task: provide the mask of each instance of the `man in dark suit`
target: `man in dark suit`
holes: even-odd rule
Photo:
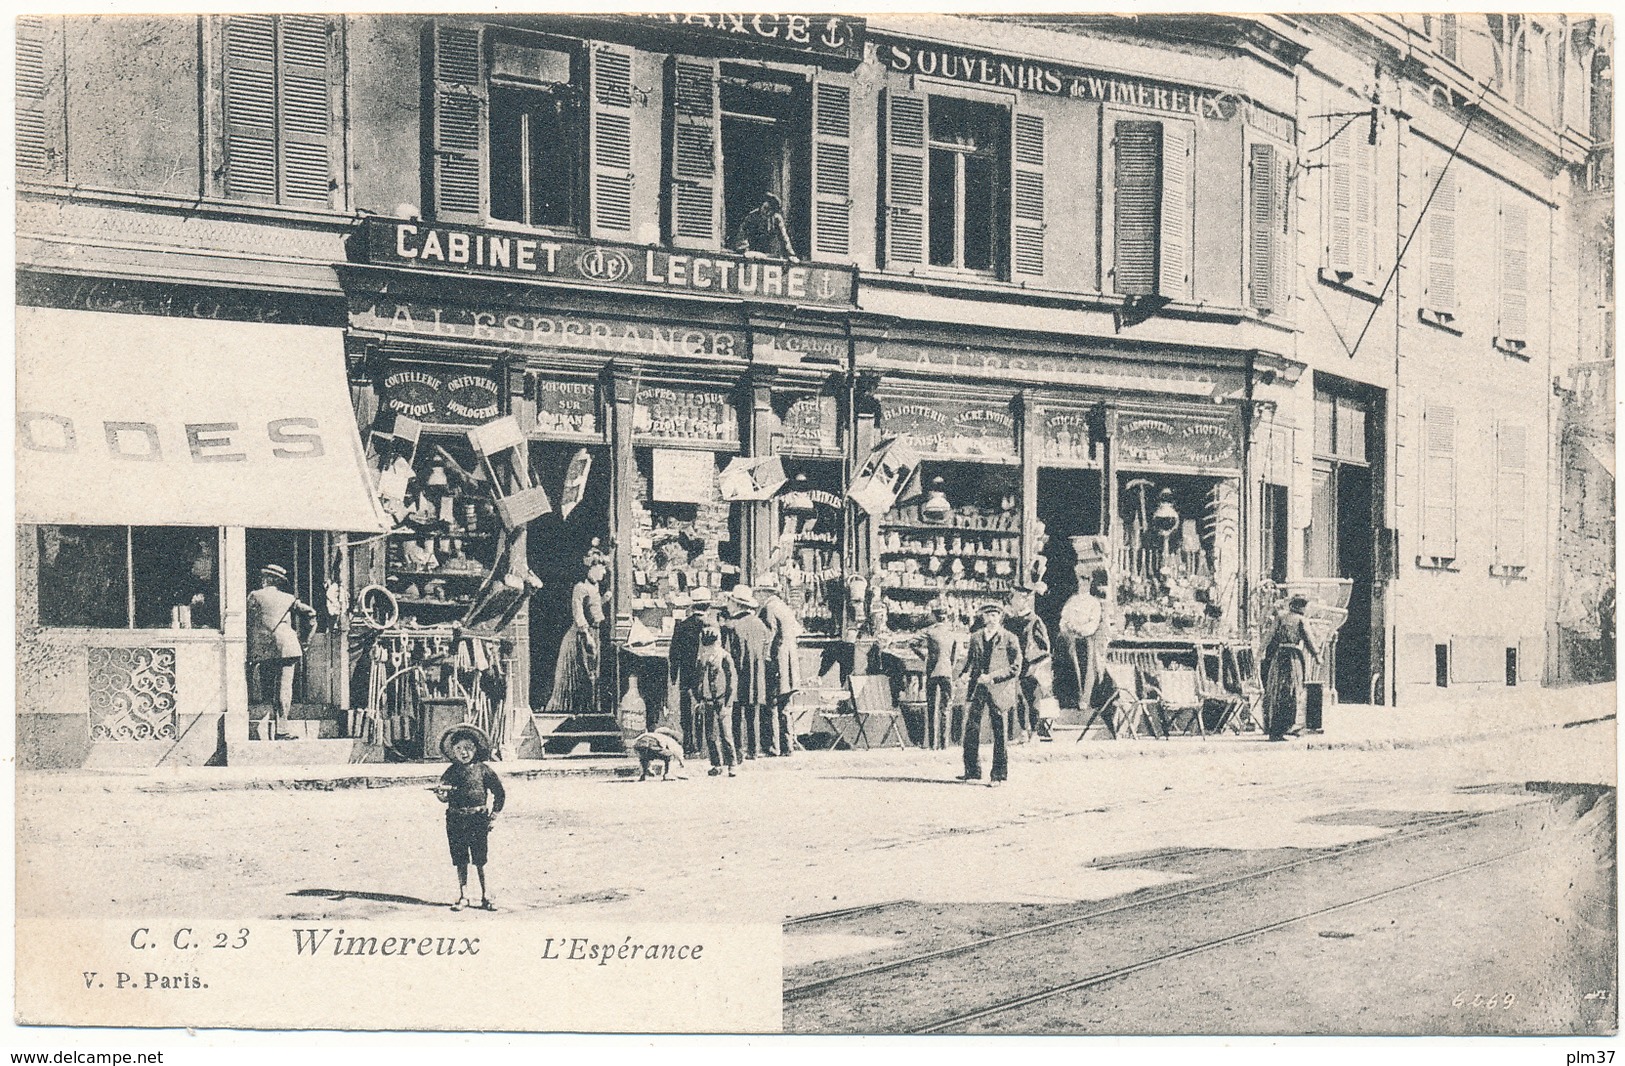
[[[981,779],[980,756],[980,727],[982,710],[988,711],[994,747],[990,781],[994,787],[1007,779],[1008,716],[1015,710],[1020,696],[1019,681],[1023,666],[1023,654],[1015,636],[1003,624],[1003,606],[997,603],[988,603],[981,608],[982,626],[972,635],[967,660],[970,705],[966,716],[963,745],[964,773],[959,780],[976,781]]]

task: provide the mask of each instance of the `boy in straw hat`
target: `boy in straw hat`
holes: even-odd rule
[[[291,619],[295,611],[314,622],[316,611],[286,590],[289,580],[287,571],[279,565],[271,564],[261,568],[261,587],[249,594],[247,605],[247,658],[263,698],[266,689],[270,689],[272,711],[260,739],[293,739],[282,734],[281,723],[288,718],[293,703],[293,683],[296,666],[302,657],[302,646]]]
[[[488,855],[488,836],[492,821],[505,805],[505,791],[499,778],[486,762],[491,753],[490,739],[483,729],[467,722],[447,728],[440,738],[440,750],[451,762],[434,790],[438,799],[447,804],[446,833],[452,860],[457,870],[459,894],[451,909],[458,912],[469,905],[467,897],[468,867],[471,862],[476,868],[481,892],[480,909],[496,910],[488,894],[485,869]],[[487,806],[488,795],[492,802]]]

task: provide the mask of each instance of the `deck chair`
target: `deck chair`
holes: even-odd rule
[[[1231,724],[1237,733],[1247,730],[1262,732],[1264,728],[1262,714],[1265,695],[1264,686],[1259,669],[1258,656],[1252,647],[1227,647],[1225,651],[1227,670],[1239,696],[1238,706]]]
[[[1211,726],[1207,732],[1218,733],[1228,729],[1239,734],[1238,714],[1245,701],[1231,683],[1226,670],[1227,649],[1223,644],[1214,643],[1198,645],[1197,693],[1212,711]]]
[[[1171,735],[1176,729],[1188,735],[1194,731],[1205,738],[1207,734],[1202,712],[1206,702],[1198,691],[1197,679],[1199,671],[1186,667],[1167,667],[1157,673],[1154,684],[1148,687],[1145,698],[1154,706],[1165,736]]]
[[[1124,737],[1137,738],[1142,727],[1149,731],[1152,737],[1166,738],[1166,730],[1159,730],[1159,721],[1152,712],[1152,703],[1141,696],[1137,668],[1129,663],[1107,661],[1103,665],[1102,689],[1109,689],[1110,693],[1093,712],[1076,739],[1081,740],[1096,717],[1104,721],[1115,740]]]

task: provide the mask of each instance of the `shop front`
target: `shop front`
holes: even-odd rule
[[[18,747],[20,765],[38,767],[365,760],[380,753],[346,739],[338,725],[347,702],[344,561],[348,534],[382,530],[348,404],[340,329],[35,307],[18,308],[17,481],[19,626]],[[250,598],[267,566],[285,575],[285,587],[312,608],[295,665],[292,705],[280,709],[278,730],[266,733],[275,696],[249,662]],[[295,745],[274,743],[277,734],[300,738]]]

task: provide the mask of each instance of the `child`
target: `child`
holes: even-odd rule
[[[449,728],[440,737],[440,751],[452,761],[434,790],[440,801],[447,803],[446,830],[450,853],[458,874],[459,896],[450,909],[458,912],[470,904],[466,896],[469,862],[476,866],[481,892],[480,908],[488,911],[497,909],[487,893],[485,868],[488,851],[488,834],[494,817],[504,808],[505,792],[501,781],[485,762],[491,752],[490,741],[483,729],[464,722]],[[486,805],[488,793],[494,800],[489,809]]]
[[[732,707],[737,691],[737,675],[734,662],[722,646],[720,629],[709,620],[700,634],[700,642],[692,675],[691,688],[696,717],[703,722],[711,766],[709,776],[720,776],[725,766],[728,777],[734,777],[738,758],[732,726]]]
[[[669,726],[661,726],[652,731],[644,733],[634,740],[632,747],[641,764],[640,782],[648,778],[651,765],[658,761],[661,765],[660,776],[662,781],[669,780],[671,763],[674,759],[680,767],[687,769],[683,757],[683,735],[680,729]]]

